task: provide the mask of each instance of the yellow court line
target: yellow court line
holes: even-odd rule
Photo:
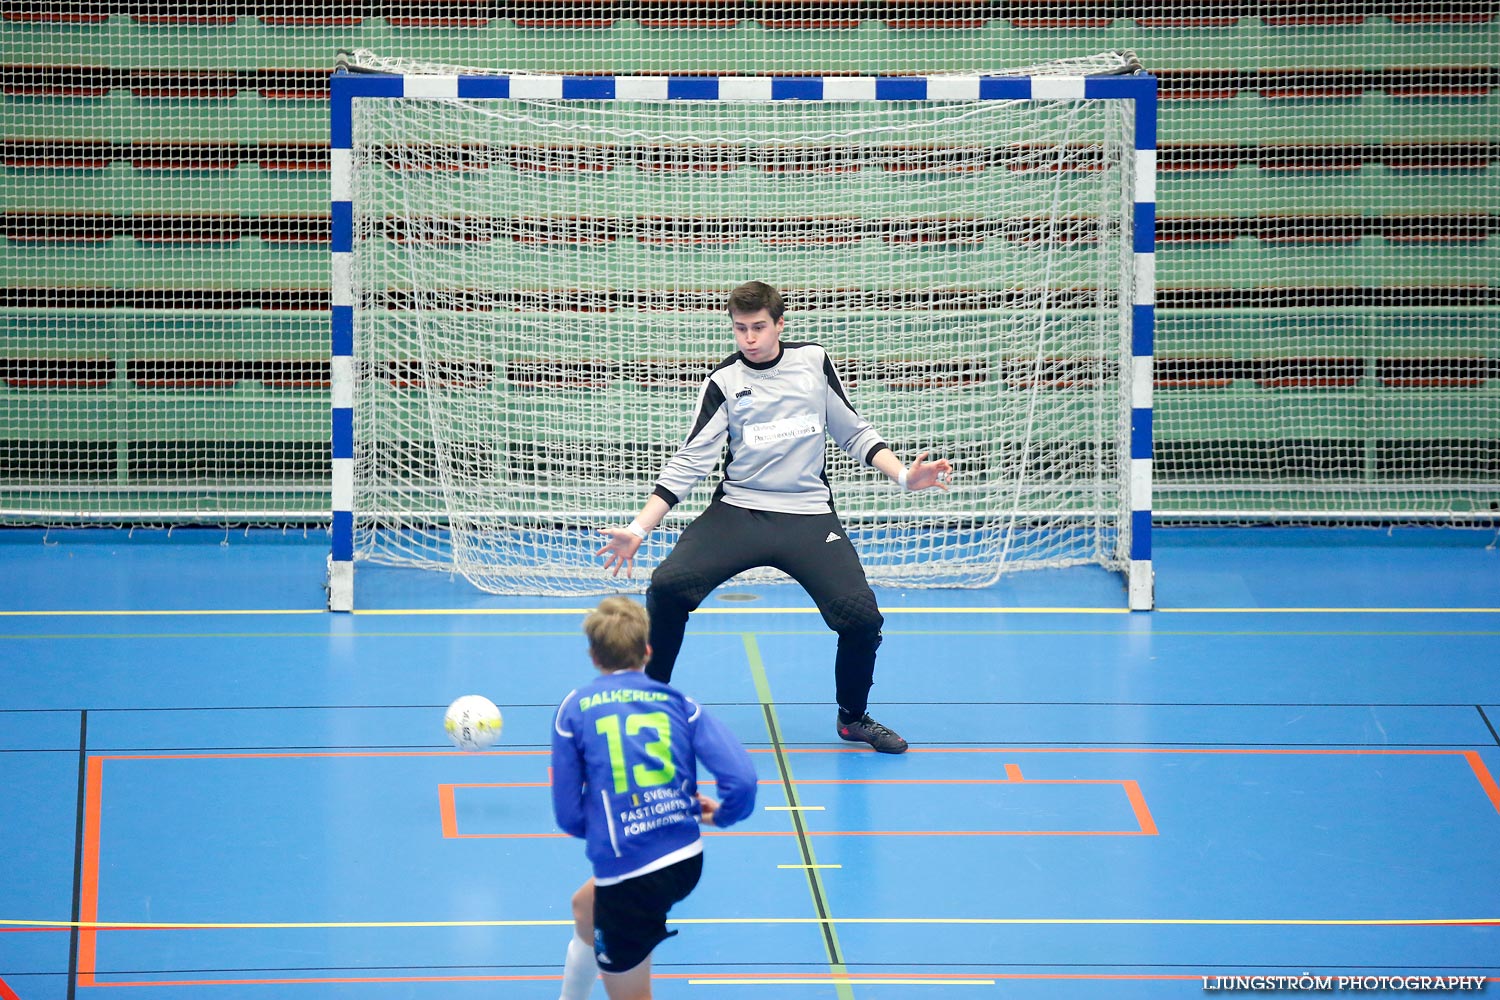
[[[141,616],[202,616],[235,615],[243,616],[338,615],[325,609],[208,609],[146,610],[112,609],[87,610],[75,609],[43,610],[0,610],[0,617],[118,617]],[[350,613],[357,616],[499,616],[522,617],[587,615],[592,607],[571,608],[357,609]],[[1123,615],[1132,613],[1126,608],[1002,607],[951,608],[945,607],[912,607],[908,608],[882,608],[883,614],[1058,614]],[[821,615],[817,607],[744,607],[740,608],[698,608],[694,615]]]
[[[1131,610],[1126,607],[881,607],[881,615],[1130,615]],[[353,615],[587,615],[589,607],[542,607],[535,609],[519,607],[420,607],[417,609],[382,609],[354,610]],[[814,607],[699,607],[692,615],[823,615]]]
[[[778,864],[777,869],[794,869],[798,870],[819,869],[842,869],[842,864]]]
[[[1223,607],[1219,608],[1158,608],[1157,611],[1165,613],[1204,614],[1214,613],[1235,614],[1405,614],[1500,614],[1500,608],[1470,607],[1299,607],[1261,608]]]
[[[826,807],[819,805],[798,805],[792,806],[767,806],[763,807],[765,811],[824,811]]]
[[[0,610],[0,617],[56,617],[197,616],[255,616],[326,615],[330,613],[325,609],[181,609],[177,610],[147,609],[136,610],[122,609],[80,610],[76,609],[58,610]]]
[[[1154,611],[1159,614],[1207,614],[1216,613],[1239,614],[1500,614],[1500,607],[1190,607],[1183,608],[1158,607]],[[950,607],[939,606],[881,607],[883,615],[923,614],[948,615],[1131,615],[1138,613],[1126,608],[1035,606],[996,606]],[[477,608],[473,609],[381,609],[356,610],[351,614],[373,616],[442,616],[491,615],[514,616],[543,615],[584,615],[590,608],[555,609]],[[777,615],[817,615],[822,613],[815,607],[752,607],[698,608],[692,613],[696,616]]]
[[[1260,639],[1294,637],[1320,638],[1325,637],[1430,637],[1471,638],[1500,636],[1500,629],[1395,629],[1387,627],[1332,629],[1211,628],[1195,629],[1153,627],[1148,633],[1154,637],[1244,637]],[[0,642],[43,641],[249,639],[328,639],[334,635],[326,630],[198,631],[130,632],[90,631],[0,632]],[[887,634],[906,636],[966,637],[1071,636],[1127,637],[1146,633],[1133,629],[954,628],[905,629],[892,626]],[[483,638],[496,639],[538,639],[576,636],[576,632],[538,629],[520,630],[499,629],[485,630],[462,629],[402,630],[362,630],[338,637],[365,640],[390,638],[431,639]],[[760,632],[780,636],[827,636],[827,629],[761,629]],[[743,636],[745,632],[727,625],[723,628],[702,627],[693,634],[703,636]]]
[[[305,609],[116,609],[0,610],[0,617],[43,617],[300,616],[338,615],[321,608]],[[1158,607],[1154,612],[1161,615],[1183,614],[1500,614],[1500,607]],[[1132,615],[1137,613],[1124,608],[1058,607],[882,607],[883,615]],[[507,616],[512,617],[583,616],[592,608],[539,608],[357,609],[351,613],[358,616]],[[694,616],[793,615],[820,615],[816,607],[729,607],[696,609]]]
[[[1458,926],[1500,926],[1500,916],[1481,917],[1413,918],[1158,918],[903,917],[807,917],[671,918],[670,923],[678,925],[897,925],[1016,926],[1217,926],[1242,927],[1287,926],[1331,927]],[[0,926],[48,928],[171,930],[400,929],[573,926],[572,919],[348,922],[221,922],[65,921],[0,919]]]

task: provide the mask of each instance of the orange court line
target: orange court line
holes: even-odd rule
[[[87,760],[82,859],[80,873],[80,897],[79,920],[83,923],[98,923],[98,892],[100,861],[103,768],[104,757],[91,757]],[[77,938],[76,981],[81,988],[94,985],[96,964],[97,932],[91,927],[81,927]]]
[[[467,751],[448,751],[330,751],[308,752],[242,752],[92,755],[88,758],[85,797],[82,862],[80,873],[80,899],[79,922],[87,926],[98,922],[103,766],[105,761],[227,759],[302,759],[321,758],[465,756]],[[96,983],[97,943],[98,927],[82,926],[79,930],[75,981],[80,988],[104,984]],[[496,756],[523,756],[550,755],[550,750],[530,751],[497,751]]]
[[[438,787],[442,834],[445,839],[473,839],[476,835],[459,833],[456,813],[455,788],[550,788],[550,782],[475,783],[440,783]]]
[[[791,783],[797,785],[938,785],[961,784],[1013,784],[1017,782],[1010,778],[972,778],[952,779],[930,778],[912,778],[854,779],[846,778],[826,779],[792,778]],[[779,786],[784,783],[778,779],[763,779],[757,783],[763,785]],[[1042,783],[1046,778],[1024,783]],[[1102,781],[1110,781],[1114,779],[1096,779]]]
[[[962,982],[979,979],[1090,979],[1113,980],[1155,979],[1199,981],[1200,976],[1172,975],[1048,974],[963,974],[941,973],[922,974],[844,973],[684,973],[652,973],[652,979],[764,979],[787,978],[858,982],[863,979],[893,980],[898,979],[923,980],[944,979]],[[102,987],[266,985],[299,985],[467,982],[559,982],[560,974],[512,975],[475,975],[446,976],[332,977],[245,979],[110,981],[94,984]],[[13,1000],[4,994],[0,992],[0,1000]]]
[[[1104,836],[1157,835],[1157,830],[1137,781],[1127,779],[1025,779],[1018,764],[1006,763],[1006,778],[945,779],[810,779],[805,782],[792,778],[792,784],[1008,784],[1061,785],[1105,784],[1122,786],[1138,824],[1139,830],[1059,831],[1005,830],[983,831],[805,831],[810,836],[912,835],[917,836]],[[495,788],[550,787],[550,766],[549,782],[477,783],[448,783],[439,785],[441,824],[444,839],[537,839],[567,837],[559,832],[497,833],[459,833],[454,788]],[[792,836],[795,831],[730,831],[704,830],[704,836]],[[758,785],[781,785],[782,781],[764,778]],[[699,783],[708,786],[712,780]]]
[[[1046,973],[831,973],[817,972],[723,973],[652,973],[652,979],[738,979],[749,978],[764,979],[787,978],[858,982],[862,979],[901,979],[926,980],[940,979],[959,980],[1027,979],[1140,980],[1200,981],[1203,976],[1175,974]]]
[[[1463,755],[1475,752],[1452,749],[1330,747],[1326,748],[1264,747],[1115,747],[912,747],[908,752],[916,753],[1039,754],[1082,753],[1107,754],[1181,754],[1278,755],[1342,755],[1365,756],[1389,755],[1448,756]],[[869,752],[860,748],[817,748],[795,749],[787,748],[785,753],[816,752],[854,753]]]
[[[1133,809],[1142,833],[1149,835],[1157,835],[1158,831],[1137,781],[1133,780],[1124,781],[1125,791]]]
[[[941,836],[974,837],[1007,836],[1140,836],[1148,834],[1145,830],[877,830],[826,830],[803,830],[802,835],[808,837],[846,836],[851,837],[875,836],[886,837],[918,837]],[[704,837],[797,836],[797,831],[717,831],[703,831]]]
[[[1276,755],[1347,755],[1360,756],[1383,755],[1448,756],[1473,755],[1475,751],[1451,749],[1396,748],[1168,747],[913,747],[907,752],[917,754],[1183,754]],[[311,758],[370,757],[469,757],[550,756],[550,749],[532,750],[493,750],[476,753],[461,750],[419,751],[402,750],[374,751],[224,752],[106,754],[91,755],[91,759],[116,760]],[[779,752],[785,754],[870,754],[866,747],[782,747]],[[747,751],[753,754],[776,754],[775,748],[752,748]],[[931,779],[935,781],[965,779]]]
[[[862,779],[844,778],[794,778],[789,780],[795,785],[941,785],[965,784],[984,785],[1023,783],[1028,784],[1121,784],[1128,779],[1029,779],[1008,777],[1004,778],[866,778]],[[483,782],[455,783],[452,787],[458,788],[531,787],[550,788],[550,782],[525,782],[495,783]],[[781,786],[786,783],[778,778],[767,778],[756,781],[757,786]],[[715,786],[717,782],[710,777],[697,782],[699,787]],[[1012,769],[1016,765],[1005,765]]]
[[[79,926],[76,984],[81,987],[100,985],[179,985],[174,983],[96,983],[97,941],[98,925],[103,763],[109,760],[152,760],[482,756],[550,756],[550,750],[491,751],[478,755],[457,751],[353,751],[126,754],[89,756],[87,766],[80,878]],[[1500,788],[1479,753],[1473,750],[1369,748],[1332,748],[1008,747],[910,748],[916,754],[954,753],[1007,754],[1161,754],[1307,756],[1463,756],[1493,807],[1500,813]],[[1121,783],[1126,791],[1141,827],[1140,831],[1098,832],[1086,835],[1154,835],[1158,831],[1136,783],[1128,779],[1040,779],[1035,783]],[[930,836],[1081,835],[1083,831],[826,831],[812,836]],[[814,779],[798,784],[837,783],[859,784],[866,783],[1006,783],[1013,779]],[[781,748],[780,753],[868,753],[861,747]],[[707,836],[773,836],[778,834],[734,831],[704,831]],[[499,837],[564,837],[561,833],[544,834],[465,835]],[[1092,978],[1088,976],[1030,976],[997,974],[994,978]],[[327,982],[378,982],[407,980],[369,979],[335,979]],[[1007,774],[1020,774],[1018,765],[1007,765]],[[180,985],[214,985],[222,981],[204,981]],[[776,749],[766,748],[751,753],[777,753]],[[314,982],[294,978],[287,983]]]
[[[372,757],[474,757],[497,756],[527,756],[550,755],[550,750],[521,750],[487,751],[480,753],[459,750],[443,751],[394,751],[320,751],[298,752],[226,752],[111,754],[99,755],[97,759],[112,760],[183,760],[206,759],[282,759]]]
[[[854,831],[834,830],[804,830],[801,835],[806,837],[859,836],[902,837],[950,836],[973,837],[998,836],[1131,836],[1156,835],[1154,827],[1150,831],[1144,830],[895,830],[858,830]],[[456,833],[453,839],[563,839],[570,835],[560,832],[533,832],[529,833]],[[796,830],[771,831],[704,830],[700,834],[707,838],[730,837],[798,837]]]
[[[307,977],[182,980],[108,981],[89,984],[100,987],[169,987],[247,985],[295,985],[453,982],[514,982],[557,981],[561,978],[558,974],[546,975],[529,975],[376,976],[362,977]]]
[[[454,786],[450,784],[440,784],[438,788],[442,835],[444,839],[453,839],[459,837],[457,826],[456,808],[454,794]]]
[[[0,977],[0,1000],[20,1000],[17,994],[11,990],[11,989],[2,977]]]
[[[1497,812],[1500,812],[1500,787],[1485,765],[1477,751],[1465,751],[1464,755],[1480,784],[1490,799]]]
[[[754,979],[813,979],[857,983],[864,979],[909,979],[922,981],[944,979],[960,982],[975,979],[1028,981],[1201,981],[1203,974],[1027,973],[1006,972],[984,973],[877,973],[763,972],[757,971],[752,973],[728,973],[654,972],[651,979],[669,980]],[[93,985],[104,987],[263,985],[295,985],[462,982],[558,982],[562,977],[558,974],[536,974],[532,975],[493,975],[329,977],[258,979],[227,979],[132,981],[105,981]],[[14,995],[0,991],[0,1000],[20,1000]],[[1485,977],[1485,983],[1500,982],[1500,977]]]
[[[722,973],[675,973],[653,972],[652,979],[769,979],[782,978],[840,980],[858,981],[865,978],[929,980],[936,979],[967,980],[973,979],[1050,980],[1159,981],[1201,981],[1205,976],[1196,974],[1054,973],[1010,973],[1004,972],[982,973],[826,973],[816,972]],[[1486,977],[1483,982],[1500,982],[1500,977]],[[1413,973],[1387,973],[1397,978]]]

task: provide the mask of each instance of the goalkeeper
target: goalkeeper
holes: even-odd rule
[[[905,489],[945,488],[951,465],[945,458],[927,463],[925,451],[907,468],[884,443],[875,429],[855,412],[824,349],[815,343],[781,341],[785,304],[776,289],[754,280],[730,292],[728,309],[737,351],[716,366],[703,384],[693,424],[685,443],[665,465],[649,498],[629,527],[602,529],[604,568],[631,573],[639,544],[718,462],[727,445],[723,477],[709,506],[682,533],[673,550],[655,570],[647,594],[653,655],[645,670],[652,679],[669,683],[690,613],[720,584],[748,568],[772,566],[795,579],[815,601],[826,624],[838,635],[835,669],[839,737],[888,753],[904,753],[908,742],[869,716],[867,706],[883,619],[857,554],[834,510],[825,470],[825,435],[830,435],[853,460],[875,468]]]

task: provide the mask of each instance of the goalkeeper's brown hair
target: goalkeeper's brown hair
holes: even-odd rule
[[[590,655],[601,670],[614,671],[639,668],[646,662],[649,619],[646,609],[638,602],[622,596],[611,596],[604,599],[584,620],[583,630],[588,639]]]
[[[783,317],[785,310],[784,300],[777,289],[761,281],[751,281],[738,286],[730,292],[728,300],[728,310],[730,314],[750,315],[765,309],[773,321],[779,320]]]

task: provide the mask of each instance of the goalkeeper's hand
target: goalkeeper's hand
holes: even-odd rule
[[[934,486],[946,491],[949,487],[947,481],[953,468],[947,459],[941,459],[930,463],[924,462],[929,453],[924,451],[908,466],[906,484],[908,490],[915,491]]]
[[[599,528],[599,533],[608,539],[594,554],[605,557],[604,568],[612,571],[612,575],[617,577],[621,569],[625,570],[628,578],[633,576],[633,566],[635,555],[643,540],[626,528]]]

